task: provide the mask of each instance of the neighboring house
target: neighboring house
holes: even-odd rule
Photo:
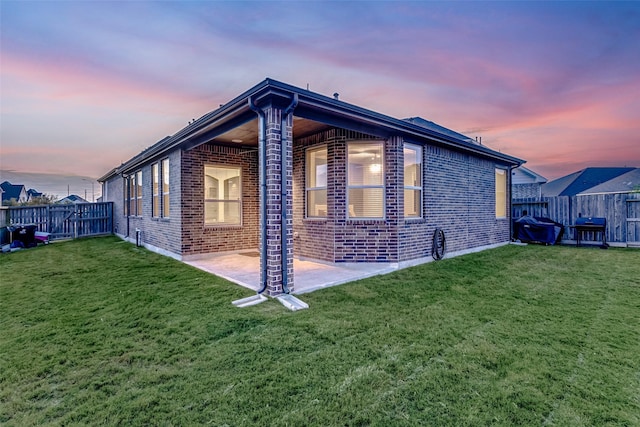
[[[3,190],[2,195],[2,204],[7,204],[11,202],[23,203],[28,201],[28,195],[26,189],[24,185],[16,185],[12,184],[7,181],[0,184],[0,188]]]
[[[56,202],[58,204],[68,204],[85,203],[89,203],[88,201],[78,195],[72,194]]]
[[[567,196],[574,196],[609,181],[635,169],[632,167],[589,167],[584,169],[554,180],[542,185],[542,194],[544,197]]]
[[[542,196],[541,185],[547,182],[546,178],[527,168],[521,166],[512,170],[512,199],[528,199],[533,198],[540,199]]]
[[[205,257],[208,253],[260,251],[262,284],[271,296],[294,289],[293,256],[333,262],[403,262],[431,256],[434,231],[440,227],[445,233],[448,252],[496,246],[510,241],[510,207],[511,170],[524,162],[476,143],[469,138],[420,118],[398,119],[293,86],[267,79],[215,110],[194,121],[101,177],[103,200],[114,202],[114,226],[116,234],[132,241],[137,233],[146,248],[183,260]]]
[[[43,193],[39,192],[34,189],[28,189],[27,192],[28,200],[30,201],[36,198],[44,196],[43,195]]]
[[[636,192],[640,192],[640,168],[636,168],[627,172],[601,184],[595,186],[581,192],[577,195],[617,194]]]

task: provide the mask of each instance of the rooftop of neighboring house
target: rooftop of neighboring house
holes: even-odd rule
[[[579,193],[580,195],[593,194],[627,193],[633,191],[640,191],[640,168],[636,168],[617,177]]]
[[[41,197],[43,194],[42,192],[38,192],[38,191],[34,189],[30,189],[28,190],[27,191],[27,195],[31,198],[37,197]]]
[[[543,184],[548,181],[545,177],[523,166],[521,166],[512,170],[512,184]]]
[[[0,188],[2,188],[2,201],[8,201],[12,199],[19,200],[21,196],[26,196],[26,191],[24,185],[14,185],[7,181],[5,181],[0,184]]]
[[[565,196],[574,196],[578,194],[589,192],[595,187],[606,183],[636,169],[632,167],[589,167],[557,179],[547,183],[542,186],[542,193],[544,197]]]
[[[77,195],[73,194],[70,195],[60,200],[58,203],[62,204],[67,203],[88,203],[88,201],[81,197]]]

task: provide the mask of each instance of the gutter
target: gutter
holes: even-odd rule
[[[176,147],[182,143],[205,132],[237,114],[247,107],[246,100],[252,99],[254,104],[257,99],[274,95],[282,97],[285,93],[300,96],[299,105],[314,109],[318,109],[330,115],[336,115],[351,120],[385,128],[393,132],[397,132],[420,139],[427,139],[440,144],[511,163],[520,165],[524,162],[520,159],[483,147],[479,147],[434,131],[419,126],[406,121],[388,116],[315,93],[267,78],[262,82],[233,99],[218,109],[204,115],[170,137],[166,137],[122,165],[117,169],[127,172]]]
[[[259,192],[260,229],[260,254],[261,270],[260,277],[261,287],[257,293],[262,294],[267,288],[266,272],[267,266],[267,251],[266,236],[267,216],[266,193],[266,150],[265,137],[266,131],[265,126],[265,116],[264,111],[255,105],[253,99],[249,96],[248,101],[249,108],[258,114],[259,124],[259,138],[258,145],[260,187]]]

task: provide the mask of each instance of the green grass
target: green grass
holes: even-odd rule
[[[242,310],[232,306],[230,301],[252,294],[244,289],[180,263],[110,237],[65,242],[0,256],[0,425],[312,425],[323,426],[346,425],[559,425],[640,425],[640,254],[639,250],[528,246],[507,246],[352,283],[301,296],[311,309],[291,313],[274,300]]]

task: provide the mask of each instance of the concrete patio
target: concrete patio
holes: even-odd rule
[[[391,272],[399,268],[397,263],[338,263],[334,264],[317,261],[303,260],[294,258],[294,272],[295,288],[293,293],[298,295],[368,277]],[[260,287],[260,262],[259,253],[255,251],[247,251],[239,253],[211,254],[205,258],[194,260],[184,261],[185,263],[223,278],[247,288],[257,291]]]
[[[404,268],[420,265],[434,261],[432,256],[428,256],[398,263],[333,263],[311,260],[294,258],[294,275],[295,285],[293,294],[299,295],[365,278],[388,273]],[[257,291],[260,287],[260,260],[258,251],[249,250],[238,253],[226,253],[208,254],[197,259],[182,261],[187,264],[216,275],[247,288]],[[450,258],[494,248],[508,244],[510,242],[504,242],[464,250],[447,253],[444,258]]]

